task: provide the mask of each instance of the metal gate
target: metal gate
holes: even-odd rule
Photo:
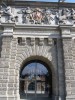
[[[38,70],[38,63],[33,64],[36,65],[34,67],[29,70],[33,70],[29,72],[25,71],[25,74],[21,76],[23,77],[20,78],[20,87],[21,85],[20,96],[21,100],[48,100],[50,87],[50,85],[46,78],[46,76],[47,72],[45,75],[45,72],[40,72],[44,70],[41,70],[42,68]],[[50,97],[49,99],[50,100]]]

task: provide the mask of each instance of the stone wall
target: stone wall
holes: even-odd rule
[[[52,71],[52,84],[53,96],[54,100],[57,98],[57,100],[58,100],[58,88],[59,90],[58,83],[58,74],[57,63],[56,56],[55,56],[57,52],[56,49],[56,48],[53,41],[55,40],[50,40],[52,39],[45,41],[47,40],[43,38],[38,40],[39,45],[36,45],[36,39],[37,41],[36,37],[34,40],[34,38],[30,39],[30,38],[28,39],[24,38],[26,42],[22,43],[24,44],[19,44],[18,42],[18,38],[8,37],[3,37],[2,39],[2,43],[1,48],[2,48],[1,52],[1,56],[0,61],[1,61],[0,70],[0,99],[3,100],[18,100],[20,99],[19,90],[19,77],[21,69],[23,66],[23,64],[27,61],[25,60],[31,57],[31,59],[38,59],[43,61],[47,63],[48,63],[49,66]],[[63,93],[63,91],[61,90],[62,92],[60,93]],[[55,82],[56,80],[56,84]],[[30,41],[32,42],[29,42]],[[48,42],[49,41],[51,42]]]
[[[74,64],[75,60],[74,62],[75,58],[74,60],[75,51],[75,47],[74,40],[71,38],[63,38],[63,46],[64,56],[64,60],[65,74],[65,78],[66,88],[65,86],[66,90],[66,100],[75,100],[75,68]]]
[[[9,75],[10,71],[9,73],[9,68],[10,64],[9,66],[10,60],[10,53],[11,43],[11,39],[13,38],[9,37],[3,37],[2,40],[1,51],[0,64],[0,98],[1,100],[1,96],[3,100],[7,100],[5,98],[7,97],[8,91],[7,90],[9,89],[8,86]]]
[[[74,94],[75,85],[74,84],[75,80],[74,75],[75,77],[74,60],[75,48],[74,46],[75,40],[71,38],[65,38],[61,39],[61,38],[56,39],[58,38],[40,37],[21,37],[3,36],[1,39],[0,44],[1,44],[0,48],[1,52],[0,61],[1,65],[0,66],[0,99],[3,100],[18,100],[20,99],[19,90],[20,72],[22,68],[26,62],[31,60],[38,59],[47,63],[52,72],[52,86],[53,96],[53,100],[65,100],[65,96],[66,96],[66,100],[73,100],[75,99]]]

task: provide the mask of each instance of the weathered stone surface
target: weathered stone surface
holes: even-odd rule
[[[69,17],[67,14],[65,21],[62,17],[65,17],[60,15],[61,19],[62,18],[62,25],[58,23],[58,25],[57,25],[54,23],[55,19],[50,19],[49,22],[52,20],[53,20],[53,22],[46,24],[44,22],[40,23],[38,18],[37,22],[36,22],[28,24],[24,22],[23,24],[22,21],[22,20],[24,21],[24,18],[18,14],[19,17],[21,17],[21,20],[20,18],[21,23],[13,22],[14,21],[9,22],[14,18],[10,19],[7,23],[1,23],[0,26],[0,49],[0,100],[20,100],[20,93],[19,95],[20,86],[19,81],[20,83],[20,72],[25,63],[28,63],[26,62],[32,60],[36,60],[36,59],[48,64],[49,68],[50,70],[51,68],[52,76],[52,92],[53,100],[75,100],[75,35],[74,35],[75,33],[75,15],[71,16],[70,20],[74,25],[72,26],[70,22],[69,24]],[[70,11],[70,14],[72,13],[71,10],[74,10],[72,9],[64,9]],[[20,8],[16,8],[17,10],[21,10]],[[36,10],[40,15],[42,13],[40,12],[39,12]],[[0,15],[3,17],[3,16],[7,17],[4,15]],[[42,9],[41,7],[40,11]],[[55,12],[54,15],[55,17]],[[59,28],[58,26],[59,24]]]

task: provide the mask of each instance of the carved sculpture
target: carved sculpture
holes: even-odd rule
[[[15,22],[15,18],[19,17],[15,15],[12,13],[12,9],[9,5],[3,12],[8,15],[8,20],[6,21],[11,22]]]
[[[19,15],[22,21],[20,22],[23,24],[45,24],[52,25],[67,24],[74,24],[75,22],[75,10],[72,8],[73,9],[69,8],[62,8],[58,10],[57,9],[47,8],[48,7],[44,8],[30,8],[32,7],[19,8],[18,12],[17,10],[15,16],[12,11],[13,7],[12,9],[11,7],[4,4],[5,5],[4,9],[1,5],[0,10],[0,21],[1,23],[1,18],[4,16],[6,20],[7,18],[6,22],[16,22],[16,19],[18,19]]]
[[[3,13],[2,9],[1,11],[2,7],[1,5],[0,8],[0,24],[1,22],[1,17]]]
[[[22,14],[22,23],[26,23],[26,24],[30,23],[30,21],[32,18],[32,11],[30,7],[26,7],[28,8],[21,9],[18,13],[17,11],[18,14]]]
[[[49,24],[54,24],[55,22],[55,15],[53,15],[51,11],[49,10],[51,9],[46,9],[45,15],[45,19],[48,25]]]
[[[22,22],[25,23],[30,24],[28,23],[35,24],[41,24],[42,16],[42,14],[39,8],[37,8],[32,10],[30,9],[32,8],[28,7],[24,9],[21,9],[21,11],[17,13],[22,13]]]
[[[72,7],[71,11],[72,19],[75,20],[75,11]]]
[[[71,10],[67,8],[65,8],[60,10],[59,11],[59,23],[66,24],[71,24],[70,20],[71,22]]]
[[[23,13],[22,19],[23,17],[23,23],[30,23],[31,16],[31,12],[32,12],[30,8],[31,7],[28,7],[22,11]]]
[[[32,14],[32,19],[33,19],[35,24],[41,24],[42,22],[42,18],[43,18],[41,9],[37,8],[35,9],[34,10]]]
[[[9,6],[8,6],[3,2],[2,6],[0,8],[0,15],[4,15],[9,17],[7,18],[6,22],[15,22],[15,21],[18,16],[14,15],[12,12],[12,8]]]
[[[50,11],[50,9],[43,10],[39,8],[36,8],[32,9],[29,7],[28,7],[24,9],[20,9],[22,10],[18,12],[18,13],[22,14],[22,22],[27,24],[31,24],[29,23],[34,24],[55,24],[56,22],[56,13],[55,15],[51,13],[53,12]]]

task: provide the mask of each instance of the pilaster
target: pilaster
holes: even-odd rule
[[[15,94],[14,96],[15,88],[15,84],[13,84],[13,81],[15,81],[15,77],[13,75],[13,70],[15,74],[15,69],[11,69],[10,66],[11,68],[11,62],[10,64],[11,60],[11,55],[12,57],[11,52],[12,43],[13,33],[13,24],[11,23],[9,24],[2,24],[3,29],[3,33],[1,34],[2,40],[2,45],[1,50],[2,48],[1,53],[1,66],[0,67],[1,71],[0,69],[1,73],[0,71],[1,77],[0,85],[1,83],[0,91],[1,89],[0,94],[0,99],[3,100],[12,100],[13,97],[13,100],[15,100]],[[14,88],[14,92],[13,90]]]
[[[65,90],[66,94],[66,100],[74,100],[75,98],[73,90],[74,92],[74,84],[73,86],[75,79],[74,78],[75,74],[74,76],[75,70],[73,64],[74,59],[73,61],[73,59],[74,55],[73,57],[74,53],[74,42],[72,38],[74,38],[73,35],[74,37],[72,30],[73,32],[72,27],[74,26],[70,25],[63,25],[65,26],[60,26],[61,28],[61,32],[62,42],[63,52],[64,62],[65,76],[65,86],[66,92]]]
[[[59,100],[65,100],[66,95],[65,88],[65,72],[64,63],[63,52],[62,39],[60,38],[61,39],[57,39],[57,48],[58,52],[57,50],[58,63],[58,80],[59,88],[58,86],[59,90]]]

